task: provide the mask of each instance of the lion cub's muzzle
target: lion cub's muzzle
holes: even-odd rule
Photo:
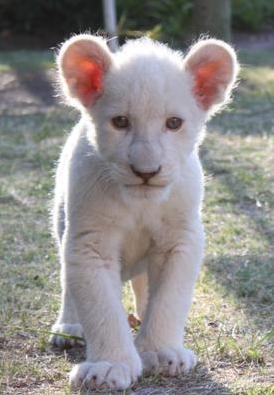
[[[139,170],[132,165],[130,165],[130,167],[132,171],[137,177],[141,178],[144,182],[144,184],[148,184],[148,181],[155,176],[159,174],[161,170],[161,166],[159,166],[156,170],[148,172],[144,172]]]

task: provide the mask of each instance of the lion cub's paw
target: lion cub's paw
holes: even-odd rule
[[[144,352],[140,354],[143,362],[144,372],[145,374],[162,373],[169,376],[174,376],[189,372],[193,368],[194,368],[198,360],[192,350],[186,349],[182,347],[177,347],[175,348],[164,348],[157,352],[152,351]]]
[[[79,324],[57,324],[53,325],[52,330],[50,331],[54,333],[51,335],[49,340],[51,344],[60,348],[70,348],[76,345],[84,345],[84,340],[82,326]]]
[[[126,390],[132,383],[136,381],[141,374],[141,364],[133,370],[125,363],[101,361],[99,362],[86,362],[76,365],[72,370],[70,374],[70,384],[74,390],[79,389],[92,390],[104,387],[113,390]]]

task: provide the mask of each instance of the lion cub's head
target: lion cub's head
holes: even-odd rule
[[[91,117],[95,127],[98,151],[111,168],[111,178],[132,196],[166,196],[179,179],[182,167],[192,154],[200,139],[205,121],[227,102],[236,79],[238,68],[236,56],[232,48],[224,42],[212,39],[202,40],[193,46],[185,57],[179,52],[175,52],[164,45],[146,38],[130,41],[123,46],[117,53],[111,53],[103,39],[95,36],[84,34],[72,38],[63,45],[58,56],[58,66],[62,88],[69,102]]]

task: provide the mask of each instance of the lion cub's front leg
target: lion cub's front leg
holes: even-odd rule
[[[141,354],[142,359],[145,372],[155,372],[159,371],[163,373],[171,376],[187,372],[196,365],[196,358],[193,352],[183,347],[183,339],[184,329],[187,317],[191,304],[193,290],[202,259],[203,249],[203,232],[202,225],[198,222],[186,232],[175,242],[171,240],[165,243],[165,248],[156,249],[150,257],[150,261],[148,273],[149,281],[149,298],[143,324],[140,332],[136,340],[137,347]]]
[[[95,388],[104,384],[113,389],[125,389],[140,376],[142,369],[141,359],[135,347],[127,320],[121,301],[121,285],[118,255],[115,251],[111,238],[113,238],[113,229],[109,235],[104,231],[104,237],[99,233],[100,241],[92,238],[94,232],[81,232],[74,236],[69,235],[66,240],[64,257],[65,263],[65,279],[73,297],[81,325],[83,329],[87,347],[87,358],[86,362],[76,365],[70,375],[70,380],[73,387],[82,387]]]

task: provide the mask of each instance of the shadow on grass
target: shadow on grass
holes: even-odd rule
[[[2,104],[1,107],[4,112],[12,114],[20,112],[25,113],[29,111],[34,112],[42,112],[55,106],[57,102],[56,97],[55,80],[54,71],[51,54],[48,52],[23,51],[12,53],[0,53],[0,72],[4,72],[1,83]]]
[[[261,237],[267,241],[269,245],[269,250],[265,252],[268,256],[270,252],[274,252],[273,248],[274,242],[274,230],[273,225],[269,220],[269,211],[274,209],[274,194],[270,188],[267,192],[267,196],[264,197],[268,204],[268,212],[264,207],[258,206],[256,204],[255,198],[246,184],[239,174],[239,166],[235,167],[235,171],[233,171],[233,167],[222,165],[222,160],[214,161],[214,152],[205,148],[203,151],[203,162],[206,172],[216,178],[226,187],[228,187],[233,196],[233,205],[232,210],[238,214],[247,216],[252,221]],[[265,179],[266,175],[262,169],[257,166],[251,169],[244,168],[247,174],[249,171],[255,172],[257,180]]]
[[[263,321],[264,330],[271,330],[274,324],[273,319],[274,288],[273,277],[273,258],[253,255],[235,256],[231,256],[227,255],[216,258],[208,257],[206,260],[206,265],[210,272],[224,289],[225,296],[230,296],[232,292],[235,299],[241,306],[251,319],[253,324],[257,324],[261,326]]]
[[[246,108],[239,106],[241,108],[236,108],[234,107],[232,112],[226,111],[211,121],[211,129],[217,129],[220,134],[227,135],[236,135],[244,137],[247,136],[267,136],[273,133],[274,103],[274,101],[266,98],[264,105],[252,106],[247,105]]]
[[[54,87],[53,80],[46,74],[44,70],[37,70],[34,72],[23,72],[19,69],[14,69],[18,81],[21,87],[26,90],[39,101],[42,105],[47,106],[52,106],[57,103],[55,99],[56,93]]]
[[[243,168],[246,173],[251,171],[255,172],[253,179],[257,182],[261,180],[267,184],[256,191],[256,184],[252,184],[252,188],[245,183],[239,174],[239,165],[235,163],[235,172],[233,165],[227,166],[219,157],[219,160],[214,160],[214,153],[209,150],[205,150],[203,154],[203,162],[207,173],[218,179],[231,193],[231,211],[238,216],[246,216],[254,227],[254,232],[260,235],[262,242],[266,245],[264,254],[258,253],[258,255],[253,254],[233,255],[226,255],[215,257],[207,257],[206,264],[210,273],[214,276],[217,281],[226,291],[228,295],[232,294],[245,310],[253,323],[260,328],[263,326],[265,330],[271,330],[273,326],[274,284],[273,280],[274,276],[274,268],[273,264],[274,256],[274,218],[273,214],[274,202],[274,195],[267,181],[262,168],[254,167],[254,169]],[[255,193],[261,194],[267,204],[263,206],[259,201],[259,208],[254,193],[254,185],[255,187]]]
[[[30,50],[25,50],[3,51],[0,51],[0,70],[5,71],[20,70],[21,72],[28,71],[47,70],[54,67],[54,51],[46,50]]]
[[[267,67],[274,68],[274,63],[273,52],[269,50],[264,50],[260,49],[256,50],[249,50],[241,49],[239,56],[240,56],[240,61],[241,65],[250,66],[252,67],[257,66]]]
[[[198,395],[202,394],[204,395],[208,394],[215,395],[228,395],[232,394],[231,390],[227,387],[214,379],[210,371],[201,364],[198,364],[194,371],[184,376],[175,378],[160,376],[151,376],[146,378],[142,378],[140,382],[132,388],[134,392],[131,394],[142,395],[167,395],[165,394],[174,395]]]

